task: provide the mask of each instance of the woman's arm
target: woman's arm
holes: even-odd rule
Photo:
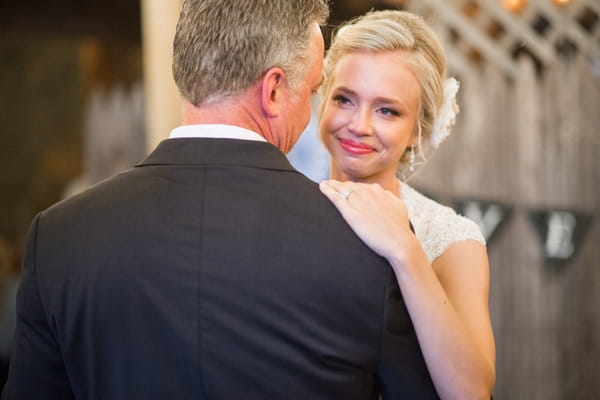
[[[466,241],[453,244],[431,265],[415,235],[410,231],[405,204],[397,196],[379,186],[346,182],[328,181],[321,184],[321,190],[336,206],[350,226],[367,245],[390,262],[393,268],[418,337],[421,349],[437,391],[442,399],[489,399],[495,382],[495,348],[488,307],[489,269],[485,247],[473,241]],[[346,199],[339,193],[347,187],[353,190]]]

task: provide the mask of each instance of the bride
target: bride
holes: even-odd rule
[[[484,239],[476,224],[417,192],[405,182],[424,161],[426,155],[438,146],[448,134],[458,110],[454,101],[459,84],[453,78],[445,79],[445,58],[438,40],[421,18],[408,12],[387,10],[371,12],[344,25],[338,30],[325,60],[320,125],[321,138],[331,156],[331,180],[320,183],[321,190],[334,204],[362,240],[391,263],[415,328],[424,357],[439,396],[443,399],[490,399],[495,379],[495,347],[488,306],[489,268]]]

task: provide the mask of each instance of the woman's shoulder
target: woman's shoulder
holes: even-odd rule
[[[415,228],[416,235],[423,247],[428,257],[431,262],[441,255],[451,244],[467,240],[473,240],[485,245],[485,240],[478,225],[473,221],[457,213],[451,208],[441,204],[421,193],[405,183],[401,183],[401,196],[405,203],[412,223]]]

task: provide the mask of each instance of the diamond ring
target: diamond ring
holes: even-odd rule
[[[340,192],[340,194],[343,198],[347,200],[351,194],[353,189],[345,188]]]

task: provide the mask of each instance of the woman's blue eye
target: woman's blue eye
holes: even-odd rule
[[[396,116],[400,115],[399,112],[391,108],[383,107],[380,110],[381,114],[386,115]]]
[[[345,97],[347,96],[339,95],[340,94],[333,96],[333,99],[336,103],[341,104],[346,104],[350,102],[349,98]]]

